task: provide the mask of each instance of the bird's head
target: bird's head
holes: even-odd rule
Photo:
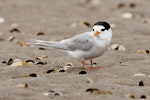
[[[110,25],[106,22],[98,22],[94,24],[93,27],[93,32],[92,30],[93,34],[92,32],[93,37],[99,39],[103,40],[107,40],[111,41],[112,35],[112,31]]]

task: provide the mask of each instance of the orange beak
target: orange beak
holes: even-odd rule
[[[101,33],[97,31],[93,34],[94,37],[98,35],[99,34]]]

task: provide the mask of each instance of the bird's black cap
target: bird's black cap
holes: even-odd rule
[[[106,30],[109,30],[110,29],[110,25],[106,22],[97,22],[92,26],[96,25],[100,25],[104,26]]]

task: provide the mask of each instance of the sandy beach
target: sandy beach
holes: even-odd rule
[[[150,58],[149,54],[150,50],[150,11],[149,0],[67,0],[4,0],[0,0],[0,76],[0,100],[128,100],[132,99],[136,100],[145,99],[150,100]],[[112,45],[117,44],[122,45],[126,50],[109,50],[103,55],[93,60],[100,68],[84,72],[80,61],[70,58],[65,54],[55,49],[28,45],[31,39],[36,39],[52,41],[59,41],[74,36],[83,32],[91,31],[91,26],[98,21],[105,21],[111,24],[113,34]],[[74,66],[66,70],[61,70],[67,63],[72,63]],[[90,62],[86,61],[88,67]]]

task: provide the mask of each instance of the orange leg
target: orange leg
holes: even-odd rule
[[[89,69],[90,68],[85,68],[85,62],[83,58],[82,61],[82,65],[84,70],[88,71]]]

